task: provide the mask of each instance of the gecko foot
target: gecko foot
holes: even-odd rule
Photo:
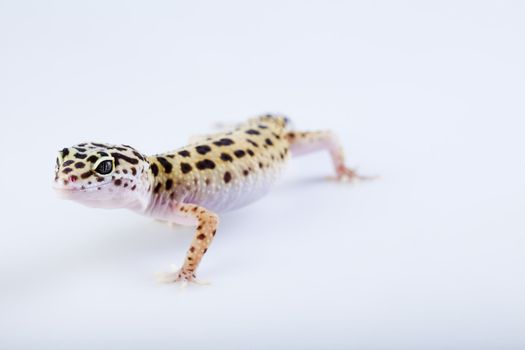
[[[156,276],[158,281],[162,283],[174,283],[181,282],[181,287],[184,288],[190,283],[201,285],[207,285],[210,283],[206,282],[197,280],[194,272],[180,268],[174,265],[172,265],[173,272],[161,273],[157,273]]]
[[[377,179],[380,177],[378,176],[366,176],[360,175],[357,173],[357,169],[354,169],[343,166],[339,166],[337,170],[336,180],[341,181],[347,181],[352,182],[364,180],[372,180]]]

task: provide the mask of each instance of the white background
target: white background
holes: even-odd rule
[[[524,177],[525,9],[522,2],[493,1],[377,2],[294,1],[227,2],[102,2],[16,1],[0,1],[0,190],[0,347],[4,349],[162,349],[209,348],[504,349],[525,348],[525,260]],[[168,226],[123,210],[92,209],[57,199],[51,189],[56,152],[63,147],[88,140],[130,144],[148,154],[166,151],[183,145],[191,134],[206,132],[217,122],[235,122],[265,111],[287,113],[299,129],[335,129],[343,141],[350,165],[357,165],[363,174],[381,174],[382,180],[352,185],[324,180],[333,173],[327,154],[318,154],[293,161],[286,176],[269,196],[251,206],[222,216],[220,229],[199,270],[200,278],[213,284],[180,291],[179,286],[156,284],[154,274],[182,261],[193,230]]]

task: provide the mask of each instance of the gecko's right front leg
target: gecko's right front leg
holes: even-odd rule
[[[188,251],[183,264],[181,268],[173,272],[162,274],[159,279],[163,282],[171,283],[180,281],[185,282],[196,282],[196,270],[203,256],[206,252],[216,233],[218,222],[218,216],[214,213],[202,207],[192,204],[178,204],[174,209],[172,220],[177,223],[185,225],[197,225],[196,231],[190,247]]]

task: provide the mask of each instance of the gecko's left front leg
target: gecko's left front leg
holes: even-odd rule
[[[162,274],[160,280],[167,283],[180,281],[187,282],[196,282],[196,270],[203,256],[206,252],[216,233],[218,222],[218,216],[214,213],[202,207],[192,204],[179,204],[174,208],[173,221],[185,225],[197,225],[196,231],[190,247],[188,251],[183,264],[181,268],[176,271],[170,273]]]

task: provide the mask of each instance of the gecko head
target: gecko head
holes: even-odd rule
[[[146,170],[149,166],[147,159],[140,153],[130,146],[124,145],[113,145],[98,143],[83,143],[63,149],[58,153],[55,169],[54,188],[62,198],[73,200],[89,206],[111,208],[119,208],[129,206],[136,202],[143,190],[148,176]]]

